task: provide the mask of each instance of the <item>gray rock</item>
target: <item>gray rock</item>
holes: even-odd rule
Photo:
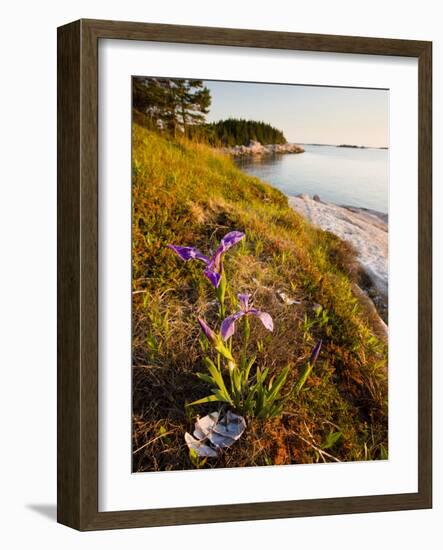
[[[247,146],[243,145],[223,148],[222,151],[233,156],[256,155],[288,154],[295,154],[304,152],[304,148],[302,146],[295,144],[274,144],[262,145],[259,141],[251,140]]]

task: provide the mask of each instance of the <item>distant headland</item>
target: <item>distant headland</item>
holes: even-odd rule
[[[348,144],[338,144],[316,143],[304,143],[303,145],[311,146],[326,147],[348,148],[357,149],[369,149],[388,150],[388,146],[368,146],[364,145]]]

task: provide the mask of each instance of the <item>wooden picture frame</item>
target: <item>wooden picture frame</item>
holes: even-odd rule
[[[280,518],[427,508],[432,507],[432,420],[431,416],[432,288],[432,81],[432,46],[431,42],[372,38],[322,35],[92,20],[80,20],[58,28],[58,522],[80,530],[90,530]],[[418,424],[418,492],[414,493],[225,505],[110,512],[98,512],[98,193],[98,42],[102,39],[131,40],[292,50],[413,57],[418,59],[419,116],[418,125],[419,291]]]

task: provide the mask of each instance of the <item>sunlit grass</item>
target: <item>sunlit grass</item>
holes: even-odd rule
[[[387,348],[375,335],[368,316],[352,290],[354,255],[347,245],[331,234],[314,229],[289,207],[285,196],[269,185],[240,171],[230,159],[202,145],[182,140],[171,141],[134,123],[133,132],[133,350],[134,380],[134,450],[147,445],[134,455],[134,470],[185,469],[193,467],[183,440],[184,432],[191,429],[194,416],[212,408],[184,406],[207,394],[208,387],[195,374],[205,372],[199,343],[200,333],[196,317],[202,316],[215,325],[217,319],[212,290],[202,276],[199,262],[183,262],[165,245],[169,243],[198,246],[206,250],[209,242],[215,248],[221,237],[230,230],[243,231],[247,237],[228,257],[225,266],[230,285],[227,291],[227,305],[235,306],[237,292],[248,292],[274,319],[274,333],[269,333],[258,323],[254,325],[256,340],[250,344],[260,366],[277,375],[290,362],[292,383],[297,380],[316,340],[323,338],[322,352],[298,397],[289,402],[281,417],[265,422],[251,421],[241,441],[215,461],[208,460],[204,467],[262,465],[330,460],[319,449],[340,460],[384,459],[387,447]],[[301,304],[286,305],[278,296],[281,291]],[[235,335],[232,347],[241,346]]]

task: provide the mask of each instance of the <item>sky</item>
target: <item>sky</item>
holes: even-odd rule
[[[264,121],[281,130],[289,142],[302,143],[347,144],[381,147],[389,146],[389,91],[382,90],[275,84],[210,81],[205,81],[205,85],[210,89],[212,97],[210,112],[207,117],[208,123],[231,117]]]

